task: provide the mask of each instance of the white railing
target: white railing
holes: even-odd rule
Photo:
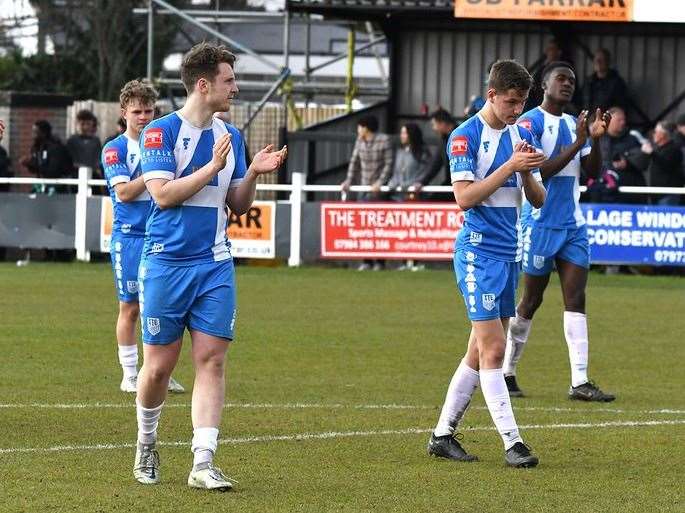
[[[106,180],[92,179],[92,169],[85,167],[80,167],[78,178],[60,179],[50,179],[22,177],[18,178],[0,178],[0,184],[29,185],[76,185],[75,239],[76,258],[87,262],[91,258],[86,245],[87,213],[87,202],[92,193],[92,186],[106,186]],[[341,199],[345,199],[346,195],[339,185],[306,185],[304,173],[292,172],[292,184],[257,184],[257,191],[290,192],[289,202],[291,209],[290,242],[290,254],[288,260],[288,264],[295,267],[301,265],[301,238],[302,204],[304,200],[304,192],[332,192],[341,194]],[[685,188],[621,186],[618,192],[630,194],[674,194],[685,195]],[[452,186],[424,186],[421,191],[430,193],[439,192],[452,193]],[[353,192],[371,192],[371,186],[351,186],[349,190]],[[388,186],[381,186],[381,192],[393,192]],[[406,192],[414,192],[413,186]],[[581,192],[585,192],[585,187],[581,187]]]

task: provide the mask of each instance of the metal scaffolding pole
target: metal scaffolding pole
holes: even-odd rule
[[[283,70],[289,70],[290,50],[290,13],[286,10],[284,18],[284,34],[283,49],[284,47],[283,66]],[[287,131],[288,123],[288,103],[289,99],[287,95],[283,95],[283,119],[284,135]]]
[[[352,112],[352,105],[355,94],[354,73],[355,45],[355,33],[354,29],[350,29],[348,33],[348,55],[347,78],[346,104],[347,112]]]
[[[388,79],[381,58],[381,56],[376,45],[372,46],[372,51],[375,57],[381,77],[383,83],[386,87],[388,84]],[[365,24],[370,40],[375,40],[375,35],[373,25],[369,20]]]
[[[309,83],[311,75],[309,70],[310,66],[311,48],[311,15],[308,13],[306,16],[307,23],[305,27],[305,67],[304,71],[305,75],[304,77],[305,83]],[[308,108],[309,104],[309,99],[308,95],[305,99],[305,108]]]
[[[148,82],[152,83],[153,77],[153,66],[154,44],[154,11],[153,0],[149,0],[148,7],[148,30],[147,53],[147,78]]]
[[[193,17],[163,0],[149,0],[155,3],[177,15],[188,22],[200,28],[209,34],[224,42],[228,43],[234,49],[236,49],[253,57],[266,66],[280,72],[281,70],[278,66],[251,49],[243,45],[209,26],[204,23],[198,21]]]
[[[348,50],[337,55],[333,57],[329,60],[319,64],[307,70],[312,73],[330,65],[334,63],[347,58],[350,54],[350,50],[348,47]],[[386,37],[383,36],[368,42],[356,48],[352,48],[352,53],[355,55],[366,49],[378,44],[386,41]],[[354,33],[354,28],[349,30]]]

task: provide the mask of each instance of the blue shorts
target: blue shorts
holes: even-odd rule
[[[144,237],[123,237],[118,234],[112,234],[110,250],[111,261],[114,274],[115,287],[118,295],[119,301],[128,303],[133,302],[138,302],[138,270],[141,258],[144,241]]]
[[[550,228],[531,224],[524,229],[523,242],[523,272],[532,275],[546,275],[552,272],[554,261],[558,258],[584,268],[589,268],[590,260],[589,245],[586,225],[575,228],[565,229]]]
[[[468,316],[471,321],[482,321],[515,316],[515,298],[519,273],[519,263],[500,261],[484,257],[471,251],[457,250],[454,257],[454,266],[457,283],[466,305]]]
[[[236,315],[236,292],[233,260],[204,263],[191,266],[174,266],[162,264],[149,259],[143,259],[140,266],[139,279],[142,336],[144,343],[165,345],[174,342],[182,337],[185,328],[199,331],[206,334],[232,340]]]

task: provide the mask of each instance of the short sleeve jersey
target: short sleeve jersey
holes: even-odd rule
[[[465,213],[463,227],[457,238],[455,250],[467,251],[500,261],[519,261],[521,257],[519,243],[519,214],[521,203],[522,181],[518,173],[514,173],[506,182],[489,197]],[[479,113],[458,126],[450,135],[446,149],[449,161],[452,184],[458,181],[480,182],[500,167],[511,157],[515,145],[523,139],[532,145],[537,146],[533,136],[528,130],[516,125],[509,125],[500,130],[491,128]],[[533,175],[540,181],[539,170],[534,170]]]
[[[178,206],[162,209],[154,202],[148,223],[144,251],[144,256],[169,265],[187,266],[199,263],[231,259],[230,244],[226,236],[227,216],[226,198],[229,188],[237,187],[242,181],[246,173],[245,144],[240,132],[233,126],[214,117],[209,127],[195,127],[176,111],[150,123],[141,134],[142,162],[143,177],[146,182],[153,179],[175,180],[189,175],[212,161],[214,142],[228,132],[231,136],[231,150],[228,155],[226,165],[204,188]]]
[[[107,184],[113,207],[113,233],[134,237],[145,237],[146,222],[151,208],[151,197],[146,189],[130,202],[122,202],[118,197],[115,189],[116,185],[129,182],[141,176],[141,158],[138,141],[130,138],[122,134],[106,144],[103,148],[101,158]]]
[[[581,169],[581,158],[591,153],[591,145],[589,138],[586,143],[567,165],[558,173],[543,181],[547,194],[544,205],[539,209],[533,208],[528,202],[524,202],[522,209],[522,220],[524,224],[531,222],[544,227],[561,229],[581,226],[586,223],[579,204],[580,193],[579,186],[579,180]],[[531,131],[540,144],[543,152],[549,158],[555,158],[568,146],[574,143],[576,139],[576,118],[568,114],[558,116],[548,113],[539,106],[521,115],[517,124]]]

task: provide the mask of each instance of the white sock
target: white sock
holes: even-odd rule
[[[522,442],[513,413],[502,369],[480,369],[480,381],[482,392],[493,421],[504,443],[505,451],[518,442]]]
[[[479,379],[479,372],[471,368],[462,360],[450,382],[438,422],[434,431],[435,436],[453,435],[455,429],[465,412],[478,385]]]
[[[137,420],[138,426],[138,442],[145,445],[154,444],[157,439],[157,429],[159,420],[164,403],[154,408],[143,408],[136,399]]]
[[[521,357],[531,329],[532,319],[526,319],[518,315],[510,319],[509,328],[507,334],[506,349],[503,364],[503,369],[504,375],[516,375],[516,367]]]
[[[131,345],[118,345],[118,356],[120,365],[122,366],[124,379],[133,376],[137,376],[138,351],[137,344]]]
[[[586,314],[575,312],[565,311],[563,319],[565,337],[568,346],[572,386],[575,387],[588,382],[587,370],[588,366],[588,335]]]
[[[208,427],[194,428],[191,449],[194,456],[193,465],[194,467],[202,463],[211,463],[218,444],[218,436],[219,430],[216,428]]]

